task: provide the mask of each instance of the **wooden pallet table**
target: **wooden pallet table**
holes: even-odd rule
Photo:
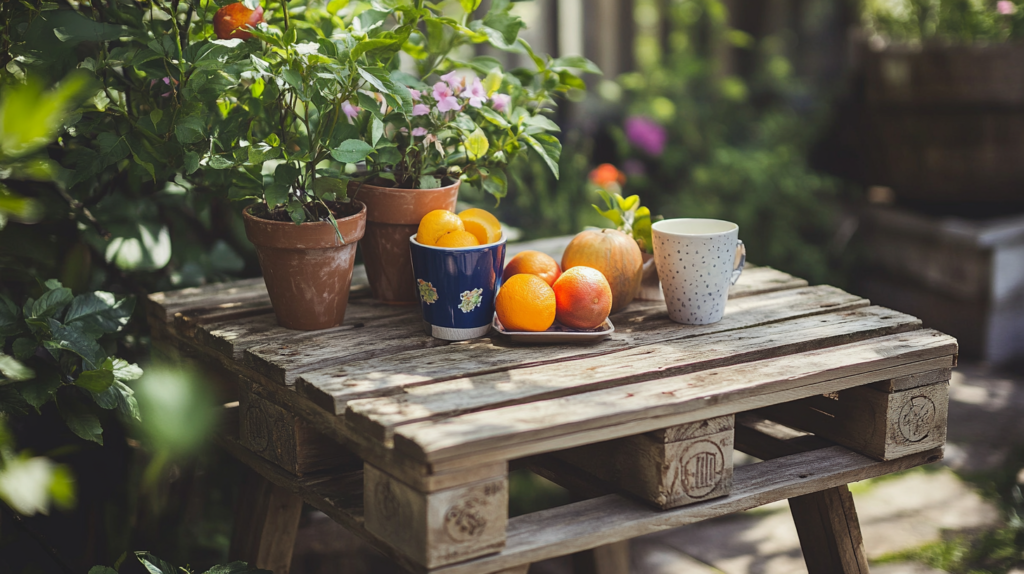
[[[497,336],[450,344],[424,335],[418,307],[385,306],[374,301],[357,273],[345,325],[320,332],[293,332],[277,327],[261,279],[155,294],[147,302],[155,349],[172,360],[198,363],[230,403],[220,445],[255,472],[243,488],[231,554],[286,573],[303,500],[314,506],[413,572],[456,574],[524,573],[532,562],[592,549],[597,572],[625,572],[624,540],[789,498],[810,573],[862,573],[868,570],[853,502],[846,484],[940,460],[944,443],[950,369],[956,365],[957,341],[920,325],[918,320],[828,286],[815,286],[769,267],[749,268],[731,291],[724,320],[709,326],[684,326],[669,321],[663,303],[635,302],[612,318],[617,330],[609,340],[586,345],[518,346]],[[580,502],[508,518],[508,469],[525,467],[568,488]],[[762,462],[733,467],[733,449],[753,455]],[[529,246],[556,251],[566,242],[555,240]]]

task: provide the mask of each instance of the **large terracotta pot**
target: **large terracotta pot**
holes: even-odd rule
[[[344,321],[356,252],[356,244],[365,234],[367,207],[356,200],[358,214],[336,219],[345,243],[339,241],[334,225],[329,222],[310,222],[299,224],[264,219],[251,215],[249,206],[243,212],[245,228],[248,239],[255,245],[269,295],[279,324],[286,328],[300,330],[317,330],[338,326]]]
[[[361,242],[365,267],[373,295],[382,302],[390,304],[414,304],[419,302],[412,270],[409,238],[416,233],[421,218],[429,212],[438,209],[455,210],[460,181],[450,186],[433,189],[403,189],[382,187],[354,182],[349,183],[349,196],[366,204],[368,213],[365,239]]]

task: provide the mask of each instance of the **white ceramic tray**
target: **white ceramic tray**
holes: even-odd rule
[[[550,328],[542,332],[509,331],[505,329],[495,314],[492,324],[493,328],[499,333],[506,336],[514,342],[533,343],[582,343],[598,341],[608,338],[615,329],[610,319],[606,319],[600,326],[592,330],[578,330],[567,328],[556,321]]]

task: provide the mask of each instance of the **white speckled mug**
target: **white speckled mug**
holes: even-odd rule
[[[729,287],[737,281],[743,269],[746,254],[743,242],[738,239],[738,225],[727,221],[708,219],[669,219],[654,223],[652,227],[654,255],[670,319],[682,324],[701,325],[715,323],[723,317]]]

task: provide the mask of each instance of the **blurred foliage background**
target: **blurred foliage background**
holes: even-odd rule
[[[638,195],[656,217],[719,217],[737,222],[753,263],[774,266],[812,281],[846,285],[854,256],[846,246],[851,230],[842,207],[859,199],[858,185],[823,172],[813,162],[850,86],[847,30],[858,21],[861,5],[852,0],[733,0],[731,14],[722,0],[634,0],[620,26],[630,61],[559,102],[562,150],[559,180],[532,154],[512,167],[509,195],[500,203],[466,189],[461,200],[493,211],[528,239],[575,233],[587,226],[609,226],[590,206],[600,202],[589,173],[608,162],[626,174],[622,195]],[[97,292],[139,301],[149,293],[259,275],[258,263],[241,227],[240,204],[228,200],[227,181],[191,185],[180,177],[177,155],[141,145],[139,129],[166,121],[174,84],[164,72],[165,43],[209,33],[208,14],[227,1],[165,2],[102,0],[88,4],[27,0],[0,2],[0,120],[0,293],[15,305],[12,322],[29,330],[21,305],[61,288],[76,296]],[[0,407],[9,419],[0,429],[0,490],[4,489],[3,469],[35,477],[45,466],[51,487],[36,507],[50,516],[20,517],[4,506],[0,520],[0,562],[14,571],[80,571],[92,564],[112,564],[122,552],[144,548],[173,563],[204,567],[226,559],[234,498],[242,471],[201,440],[215,423],[207,384],[199,374],[162,367],[151,359],[144,311],[138,306],[111,331],[95,336],[104,356],[139,365],[146,374],[122,382],[143,415],[139,423],[118,410],[92,409],[102,431],[102,445],[75,431],[57,406],[61,393],[89,398],[81,368],[65,370],[60,389],[15,419],[10,406]],[[940,33],[963,38],[1016,36],[1017,21],[955,27],[970,18],[935,20],[960,5],[953,0],[929,2],[939,10],[922,16],[920,1],[867,1],[867,27],[911,40]],[[0,362],[0,394],[10,385],[22,396],[32,380],[23,369],[42,369],[34,352],[51,340],[39,335],[20,361],[14,355],[15,332],[0,332],[0,342],[20,364]],[[554,0],[517,3],[516,9],[537,33],[552,28]],[[179,38],[153,10],[187,11],[194,28]],[[38,541],[62,541],[57,557]],[[50,317],[70,324],[66,309]]]

